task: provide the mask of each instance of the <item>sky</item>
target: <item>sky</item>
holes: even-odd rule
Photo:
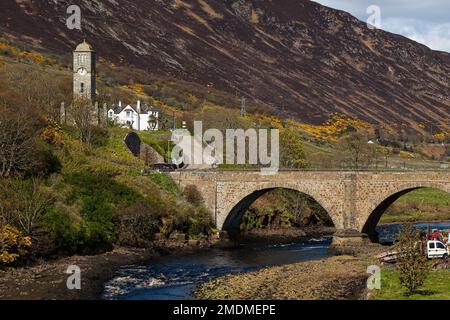
[[[371,13],[367,13],[368,6],[377,5],[380,9],[380,18],[381,29],[394,33],[400,34],[420,43],[424,44],[433,49],[450,52],[450,0],[312,0],[326,6],[346,11],[363,21],[367,21]]]

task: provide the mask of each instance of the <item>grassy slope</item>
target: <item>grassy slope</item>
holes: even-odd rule
[[[405,295],[405,290],[401,287],[398,274],[395,270],[387,269],[383,269],[382,272],[381,291],[375,291],[372,299],[379,300],[450,300],[450,270],[440,270],[431,272],[424,285],[417,294],[410,296]]]
[[[145,197],[174,203],[176,197],[179,197],[181,193],[177,186],[170,178],[163,174],[154,174],[147,176],[142,176],[139,171],[145,167],[145,163],[132,155],[123,142],[123,138],[129,130],[117,128],[112,128],[108,129],[108,135],[103,146],[87,149],[74,137],[70,128],[65,128],[65,144],[63,148],[57,152],[58,157],[62,163],[62,173],[65,174],[82,171],[88,171],[92,173],[106,174],[116,181],[129,187]],[[147,139],[152,139],[153,133],[145,133]]]
[[[394,203],[381,218],[380,223],[404,222],[425,221],[435,221],[450,220],[450,194],[440,190],[425,188],[423,189],[415,190],[403,196]]]

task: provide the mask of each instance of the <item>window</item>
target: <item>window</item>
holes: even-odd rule
[[[429,243],[429,247],[430,249],[434,249],[435,248],[435,244],[433,243]]]
[[[82,65],[86,63],[87,59],[87,55],[85,54],[79,54],[77,57],[77,61],[78,65]]]
[[[109,115],[110,118],[113,117],[113,111],[111,111],[110,110]]]
[[[126,116],[129,118],[133,117],[132,116],[132,112],[130,111],[126,111]]]
[[[438,249],[445,249],[445,246],[441,243],[437,243],[436,245]]]
[[[85,92],[85,87],[84,83],[81,83],[80,88],[80,92],[83,93]]]

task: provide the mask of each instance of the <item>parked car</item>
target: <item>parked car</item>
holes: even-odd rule
[[[162,163],[157,163],[159,164],[154,164],[151,168],[152,170],[156,170],[162,172],[169,172],[177,170],[178,166],[174,164]]]
[[[434,241],[427,241],[427,255],[429,259],[436,258],[446,258],[450,255],[450,251],[449,247],[440,241],[436,241],[432,240]]]

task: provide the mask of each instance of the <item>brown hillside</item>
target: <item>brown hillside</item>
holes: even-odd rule
[[[243,95],[269,109],[274,108],[283,114],[300,118],[305,122],[317,123],[326,119],[331,112],[341,112],[376,123],[391,122],[413,126],[419,124],[440,126],[441,130],[448,130],[450,114],[449,82],[450,76],[450,54],[438,52],[400,36],[377,30],[369,30],[366,25],[347,13],[328,8],[307,0],[247,1],[239,0],[69,0],[2,0],[0,6],[0,25],[2,37],[27,44],[40,49],[67,55],[83,37],[93,44],[101,56],[118,64],[129,64],[152,73],[206,85],[213,84],[215,88],[234,94]],[[69,4],[79,4],[83,13],[83,31],[71,31],[65,27],[66,11]]]

